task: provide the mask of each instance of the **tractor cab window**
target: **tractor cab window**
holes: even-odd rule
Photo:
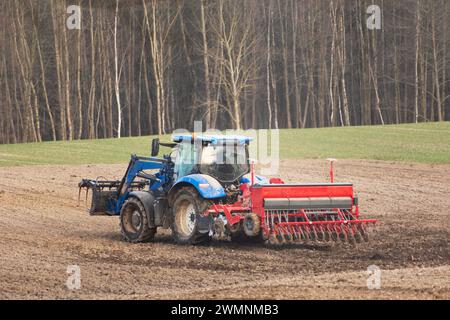
[[[209,144],[202,149],[202,152],[200,164],[200,172],[214,177],[218,180],[224,182],[233,182],[249,171],[248,152],[246,145],[234,144],[215,145]]]
[[[195,159],[196,159],[195,145],[190,143],[183,142],[178,145],[178,149],[174,158],[175,165],[174,169],[177,179],[190,174],[194,172],[196,168],[196,163]]]

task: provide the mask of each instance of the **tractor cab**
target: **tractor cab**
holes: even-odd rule
[[[222,184],[232,183],[249,172],[250,168],[249,161],[248,144],[252,138],[241,136],[209,135],[201,135],[197,136],[189,135],[174,135],[173,140],[176,146],[174,146],[170,155],[171,160],[174,164],[174,182],[186,176],[193,174],[201,174],[213,177]]]

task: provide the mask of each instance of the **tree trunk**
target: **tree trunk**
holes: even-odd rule
[[[117,37],[117,26],[118,22],[119,4],[119,0],[116,0],[116,6],[114,20],[114,70],[115,74],[114,79],[115,96],[116,100],[117,114],[118,119],[117,122],[117,138],[121,138],[122,113],[122,106],[121,108],[119,81],[120,83],[120,72],[118,68],[118,60]]]
[[[210,88],[209,71],[208,52],[208,48],[207,35],[205,18],[204,5],[204,0],[200,0],[201,16],[201,29],[202,35],[203,53],[204,75],[205,86],[206,100],[205,106],[206,114],[206,127],[209,128],[211,123],[210,100],[211,100],[210,95]]]

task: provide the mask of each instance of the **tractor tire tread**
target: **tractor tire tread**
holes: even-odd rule
[[[150,228],[148,222],[147,214],[145,214],[145,209],[143,205],[139,199],[133,197],[126,200],[123,205],[120,216],[120,227],[121,233],[125,240],[131,243],[139,243],[152,241],[156,232],[156,228]],[[138,238],[130,238],[126,233],[123,224],[122,210],[131,203],[132,203],[138,207],[140,211],[144,213],[142,216],[142,222],[143,226],[142,227],[143,229]]]

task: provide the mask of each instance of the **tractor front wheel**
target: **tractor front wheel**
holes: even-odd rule
[[[174,240],[178,243],[183,244],[200,244],[208,242],[211,239],[208,228],[201,228],[200,225],[201,221],[204,222],[210,217],[204,217],[203,214],[209,205],[209,202],[201,198],[197,192],[197,191],[192,188],[187,187],[179,190],[176,195],[172,206],[173,212],[173,217],[172,232]]]
[[[130,242],[134,243],[145,242],[149,241],[153,239],[156,232],[156,228],[151,228],[149,227],[147,215],[144,207],[139,199],[135,198],[128,198],[122,207],[120,215],[120,224],[121,232],[125,239]]]

